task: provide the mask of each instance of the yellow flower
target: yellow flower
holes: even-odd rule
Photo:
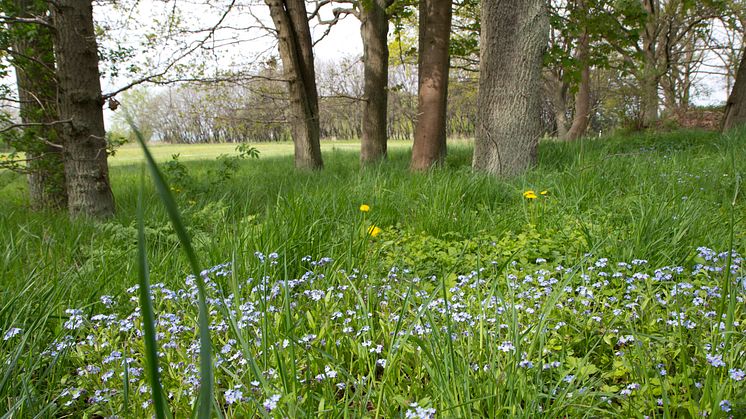
[[[360,205],[359,210],[362,212],[369,212],[370,210],[370,209],[369,205],[365,204],[361,204],[363,205]]]
[[[541,195],[545,196],[549,193],[548,192],[547,190],[543,190],[545,191],[541,191],[540,194]]]
[[[368,233],[371,237],[375,237],[381,233],[382,231],[382,229],[374,225],[371,225],[368,229],[367,231]]]
[[[532,190],[528,190],[523,193],[523,197],[527,199],[536,199],[537,197],[536,193]]]

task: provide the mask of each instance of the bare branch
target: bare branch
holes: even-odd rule
[[[61,124],[71,123],[73,119],[66,119],[68,120],[63,120],[48,122],[31,122],[23,123],[11,124],[1,129],[0,128],[0,133],[7,132],[16,129],[35,126],[53,126]],[[56,147],[61,148],[63,146],[52,143],[48,144]]]
[[[236,3],[236,0],[232,0],[225,11],[221,16],[215,25],[214,25],[208,30],[208,34],[202,39],[167,65],[162,71],[134,81],[121,88],[109,93],[102,95],[104,100],[111,98],[122,92],[144,83],[151,82],[165,75],[180,61],[185,58],[204,45],[212,38],[217,30],[233,8]]]

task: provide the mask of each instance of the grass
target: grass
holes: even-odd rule
[[[541,409],[545,416],[687,417],[706,412],[725,414],[719,403],[728,398],[734,412],[743,412],[744,386],[728,377],[728,369],[744,369],[742,328],[738,325],[724,336],[691,300],[701,293],[705,305],[743,323],[743,309],[698,287],[695,294],[676,293],[676,284],[688,281],[699,287],[732,289],[732,301],[743,296],[735,276],[721,275],[713,267],[724,260],[706,260],[698,246],[744,254],[744,202],[737,185],[745,166],[743,138],[694,131],[591,140],[573,144],[542,142],[538,167],[518,178],[504,181],[470,171],[470,144],[451,145],[446,166],[426,174],[409,174],[407,144],[391,146],[390,160],[377,167],[361,169],[349,142],[324,147],[325,171],[309,173],[293,171],[289,145],[268,145],[258,160],[242,160],[235,171],[224,170],[214,156],[231,152],[232,146],[153,147],[156,160],[165,161],[174,153],[182,153],[187,178],[170,178],[196,252],[207,267],[233,262],[213,273],[209,282],[214,325],[225,322],[211,333],[216,354],[226,345],[245,363],[216,368],[215,410],[226,416],[318,415],[396,417],[415,412],[412,401],[445,417],[534,416]],[[112,348],[65,347],[65,335],[82,340],[89,333],[99,342],[131,345],[134,365],[143,366],[144,342],[136,336],[94,324],[93,315],[110,312],[125,322],[135,306],[126,290],[137,283],[137,206],[140,185],[139,153],[124,147],[112,161],[111,176],[119,214],[109,222],[69,221],[63,214],[27,212],[23,179],[11,173],[0,173],[0,331],[22,328],[18,335],[0,343],[0,408],[20,417],[95,414],[140,417],[148,414],[147,393],[138,392],[146,377],[129,383],[119,364],[109,403],[85,403],[97,387]],[[190,294],[184,278],[191,270],[153,186],[143,189],[143,219],[151,283]],[[163,365],[164,392],[176,394],[168,403],[176,418],[186,415],[191,396],[182,380],[190,370]],[[618,269],[624,278],[594,289],[597,298],[615,298],[621,302],[582,307],[583,288],[599,280],[598,258],[608,258],[609,274]],[[197,314],[189,300],[166,300],[157,286],[153,293],[154,314],[178,313],[184,324],[196,325]],[[515,280],[560,265],[567,269],[550,288]],[[636,279],[665,267],[682,267],[690,276],[662,283]],[[169,352],[169,362],[189,364],[195,360],[185,350],[197,335],[178,335],[183,348]],[[697,322],[695,330],[660,323],[674,310]],[[347,311],[355,334],[347,336],[331,313]],[[519,301],[538,289],[546,291],[530,314]],[[713,368],[705,356],[720,354],[728,368]],[[279,254],[275,264],[255,258],[254,251]],[[647,259],[646,265],[617,269],[613,263]],[[524,200],[522,191],[548,191],[537,200]],[[247,329],[235,306],[253,307],[241,313],[253,319]],[[72,332],[64,325],[78,317],[84,326]],[[86,386],[89,393],[74,400],[69,392]],[[374,239],[364,233],[373,224],[383,229]],[[714,269],[691,276],[697,262]],[[316,378],[329,366],[338,379]],[[316,261],[328,256],[334,262],[309,265],[306,254]],[[230,404],[227,399],[242,389],[241,404]],[[105,294],[117,301],[108,309],[99,300]],[[100,373],[85,375],[87,364],[104,368]],[[295,289],[283,279],[308,279]],[[271,413],[263,404],[281,396]],[[629,334],[640,344],[617,343]],[[313,290],[325,291],[323,299],[313,300]],[[357,210],[362,203],[372,206],[368,214]],[[234,301],[232,310],[213,302]],[[640,307],[624,307],[625,296]],[[335,298],[329,287],[345,290]],[[47,350],[55,339],[61,350]],[[562,366],[542,370],[556,360]],[[133,331],[142,325],[133,317]]]
[[[194,161],[214,159],[223,154],[231,155],[236,154],[236,144],[156,144],[149,146],[155,160],[161,162],[169,160],[175,154],[179,154],[182,161]],[[110,159],[111,166],[136,164],[144,161],[142,150],[137,144],[126,144],[117,149],[115,156]],[[267,158],[287,156],[293,154],[293,144],[289,142],[278,142],[276,143],[258,143],[254,144],[262,157]],[[360,146],[359,141],[338,141],[322,141],[322,152],[344,151],[359,152]],[[396,150],[403,150],[411,147],[411,142],[399,141],[389,141],[389,148]]]

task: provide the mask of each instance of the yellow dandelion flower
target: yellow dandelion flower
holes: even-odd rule
[[[369,212],[370,210],[370,206],[366,204],[362,204],[361,206],[360,204],[359,210],[362,212]]]
[[[541,191],[540,194],[541,195],[545,196],[549,193],[548,192],[547,190],[543,190],[545,191]]]
[[[523,193],[523,197],[527,199],[536,199],[537,197],[536,193],[532,190],[528,190]]]
[[[382,229],[374,225],[371,225],[368,229],[367,231],[368,233],[371,237],[375,237],[381,233],[382,231]]]

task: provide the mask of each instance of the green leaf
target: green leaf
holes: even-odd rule
[[[199,323],[200,339],[200,392],[196,403],[197,417],[201,419],[209,419],[211,415],[213,384],[213,369],[211,357],[212,349],[209,330],[209,316],[206,301],[206,293],[204,279],[201,274],[201,268],[192,246],[190,238],[182,220],[179,210],[168,186],[145,142],[142,135],[128,116],[128,122],[138,142],[143,149],[147,164],[159,195],[166,209],[174,229],[192,268],[198,290]]]
[[[158,352],[156,339],[155,322],[155,316],[151,298],[148,264],[145,243],[143,200],[144,178],[144,172],[141,176],[141,184],[138,199],[137,213],[138,217],[138,262],[139,296],[142,315],[142,322],[144,330],[148,376],[152,391],[152,399],[157,419],[164,419],[171,416],[166,405],[160,380]]]

